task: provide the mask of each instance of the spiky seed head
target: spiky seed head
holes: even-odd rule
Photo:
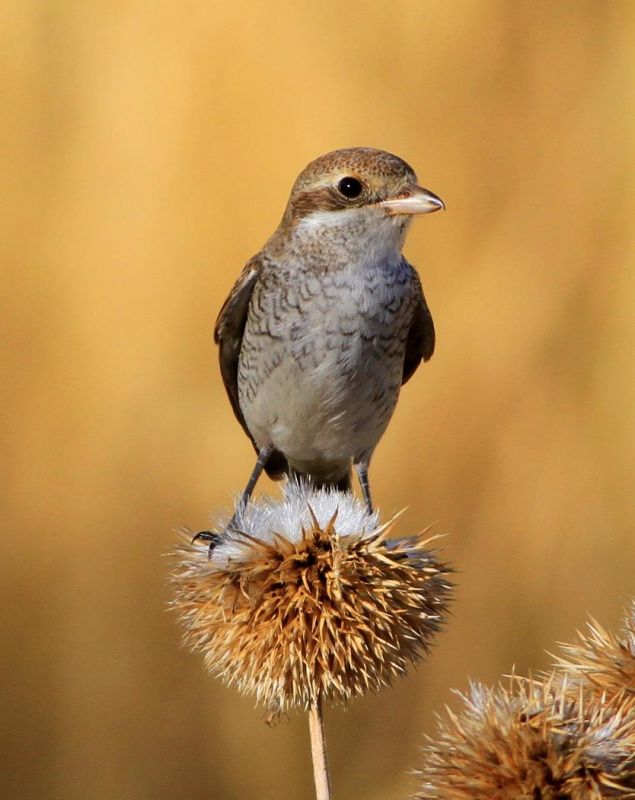
[[[418,774],[421,782],[417,800],[560,800],[596,800],[633,797],[633,778],[635,774],[635,721],[632,698],[626,703],[616,699],[601,705],[594,696],[589,700],[581,693],[576,701],[555,679],[546,683],[513,679],[509,688],[499,686],[492,690],[474,685],[468,695],[461,695],[464,709],[456,714],[449,712],[447,718],[439,721],[439,734],[436,741],[430,740],[424,750],[424,767]]]
[[[293,707],[307,708],[317,701],[343,701],[381,687],[425,654],[445,615],[449,594],[448,570],[428,548],[425,533],[399,539],[388,538],[393,525],[380,525],[353,496],[291,485],[281,502],[262,501],[250,504],[234,525],[239,532],[224,534],[209,558],[206,543],[182,544],[173,580],[177,596],[173,604],[186,628],[185,641],[192,649],[202,653],[209,671],[278,712]]]
[[[599,692],[611,695],[625,692],[635,696],[635,601],[625,615],[624,629],[621,635],[616,635],[606,630],[592,618],[589,622],[586,631],[579,633],[577,643],[561,645],[562,655],[558,658],[557,667],[563,672],[570,687],[582,683],[594,688]]]

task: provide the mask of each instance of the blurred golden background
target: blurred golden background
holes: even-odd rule
[[[221,303],[242,266],[276,227],[296,173],[314,156],[339,146],[370,145],[392,150],[416,167],[421,183],[444,197],[448,212],[415,222],[405,252],[421,272],[438,331],[437,354],[406,387],[371,470],[376,500],[386,515],[407,505],[401,531],[427,526],[446,534],[444,555],[459,571],[454,614],[430,660],[392,688],[327,715],[327,731],[336,797],[396,800],[409,795],[424,733],[434,732],[434,716],[470,678],[493,683],[502,672],[545,669],[556,640],[570,640],[589,612],[612,628],[635,589],[635,356],[635,3],[378,0],[165,3],[147,0],[100,2],[5,0],[0,13],[2,236],[3,471],[2,642],[3,690],[0,795],[4,798],[295,800],[312,796],[306,720],[296,715],[271,730],[250,701],[205,675],[201,659],[182,650],[166,584],[176,527],[198,529],[243,486],[254,461],[251,447],[232,415],[216,365],[210,331]],[[264,478],[259,491],[276,491]]]

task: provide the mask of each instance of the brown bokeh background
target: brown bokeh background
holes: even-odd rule
[[[181,650],[166,583],[175,527],[200,528],[245,482],[254,457],[224,395],[210,334],[215,316],[238,271],[276,226],[295,175],[312,157],[351,143],[383,147],[403,156],[447,203],[447,213],[415,221],[405,252],[420,269],[438,329],[438,352],[407,386],[371,469],[376,499],[386,515],[407,505],[401,531],[434,523],[459,574],[453,618],[429,661],[390,689],[327,715],[336,797],[394,800],[408,796],[424,733],[434,731],[434,716],[470,678],[490,682],[515,666],[521,672],[546,668],[554,641],[571,639],[589,611],[613,628],[635,587],[635,392],[633,339],[635,332],[635,5],[631,2],[484,2],[434,0],[289,2],[92,2],[5,0],[0,13],[2,338],[3,450],[2,661],[3,689],[0,796],[10,798],[295,800],[312,796],[306,722],[296,715],[271,730],[250,701],[205,675],[200,658]]]

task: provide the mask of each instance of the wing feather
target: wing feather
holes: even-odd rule
[[[246,265],[220,310],[214,329],[214,341],[219,347],[219,362],[222,379],[235,416],[252,443],[257,453],[259,449],[247,425],[239,403],[238,382],[238,368],[244,330],[246,325],[252,292],[259,274],[260,264],[258,257],[254,257]],[[287,472],[287,461],[281,453],[274,451],[265,467],[268,475],[276,480]]]
[[[415,273],[419,294],[413,318],[407,337],[402,381],[402,385],[406,383],[415,372],[422,360],[427,361],[433,356],[435,345],[435,329],[431,314],[427,305],[421,284]]]
[[[214,331],[214,341],[219,347],[219,362],[222,379],[235,416],[255,446],[255,442],[248,429],[239,404],[237,376],[239,359],[243,334],[246,323],[251,296],[258,274],[258,264],[251,260],[245,267],[232,288],[221,309],[217,318]]]

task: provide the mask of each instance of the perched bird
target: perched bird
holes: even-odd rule
[[[400,252],[412,216],[445,208],[441,198],[419,186],[413,169],[399,157],[378,149],[357,147],[332,151],[311,162],[296,179],[281,223],[261,251],[248,262],[220,311],[215,328],[215,341],[219,346],[220,370],[234,413],[257,451],[257,462],[241,499],[246,504],[263,469],[274,479],[296,473],[317,487],[350,488],[351,466],[356,469],[366,505],[372,510],[368,473],[371,456],[394,411],[401,385],[433,354],[436,334],[417,273]]]

